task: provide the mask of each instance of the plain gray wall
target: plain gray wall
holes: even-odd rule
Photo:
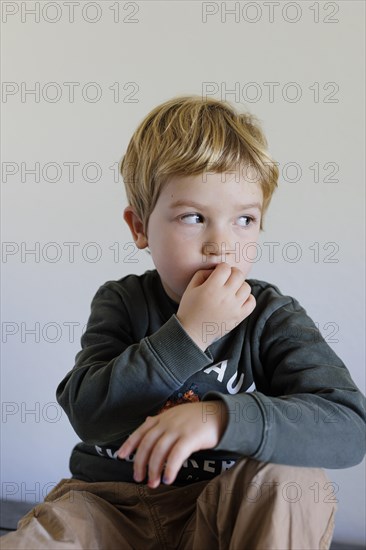
[[[68,462],[72,446],[79,440],[55,400],[55,387],[73,366],[92,298],[102,283],[132,273],[142,273],[153,266],[146,252],[134,252],[122,212],[127,200],[116,167],[138,122],[156,105],[176,95],[195,93],[229,100],[240,109],[248,109],[261,119],[274,157],[280,164],[280,185],[275,194],[261,237],[262,259],[253,265],[251,276],[276,283],[284,293],[295,296],[308,311],[331,346],[345,362],[358,386],[365,392],[364,352],[364,209],[364,3],[359,1],[323,2],[156,2],[80,2],[73,11],[62,2],[2,2],[2,118],[2,344],[2,498],[39,500],[63,477],[69,477]],[[365,491],[365,462],[355,468],[327,472],[339,489],[335,539],[364,543]],[[271,262],[268,243],[276,243]],[[70,163],[76,163],[72,179]]]

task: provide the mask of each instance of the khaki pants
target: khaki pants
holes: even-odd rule
[[[44,503],[38,505],[19,521],[18,530],[0,539],[1,549],[34,549],[169,550],[207,550],[328,549],[331,543],[336,507],[331,484],[322,469],[294,467],[260,462],[242,457],[236,465],[210,481],[200,481],[184,487],[159,485],[155,490],[141,484],[118,482],[100,482],[90,483],[72,479],[63,479],[46,498]]]

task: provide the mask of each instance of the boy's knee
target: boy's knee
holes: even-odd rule
[[[246,482],[249,479],[254,479],[278,481],[279,483],[293,481],[302,483],[306,482],[313,483],[329,483],[329,479],[326,475],[324,470],[320,468],[314,468],[293,466],[268,462],[263,462],[248,458],[243,458],[231,469],[226,472],[223,476],[223,480],[225,475],[229,478],[233,477],[237,478],[243,478]]]
[[[324,470],[320,468],[314,468],[294,466],[280,464],[276,464],[269,462],[258,462],[255,468],[257,472],[255,475],[263,479],[270,479],[282,483],[291,482],[291,481],[302,484],[305,483],[324,483],[329,482]]]
[[[253,482],[258,484],[262,487],[267,486],[276,488],[284,500],[289,503],[294,503],[304,499],[309,499],[316,503],[322,501],[336,503],[336,499],[332,497],[332,484],[329,480],[324,470],[320,468],[311,468],[269,463],[261,463],[258,473],[253,478]],[[329,496],[329,500],[327,501],[327,495]]]
[[[335,485],[330,482],[323,469],[317,468],[298,467],[259,461],[246,458],[240,460],[235,466],[213,480],[207,485],[200,498],[206,502],[217,503],[222,500],[226,501],[235,495],[236,500],[239,496],[247,502],[255,503],[276,497],[290,504],[305,500],[316,503],[321,502],[335,504],[337,501],[335,497],[336,489]]]
[[[74,538],[73,531],[71,527],[71,522],[65,518],[61,508],[55,503],[44,502],[37,505],[18,521],[17,531],[24,530],[32,534],[32,537],[40,537],[36,539],[43,542],[49,541],[65,542],[73,542]]]

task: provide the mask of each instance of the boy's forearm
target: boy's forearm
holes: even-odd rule
[[[253,458],[260,461],[308,467],[343,468],[354,466],[362,461],[366,452],[365,429],[365,416],[362,403],[362,394],[358,399],[350,398],[355,403],[354,407],[340,404],[329,395],[328,399],[316,394],[300,394],[282,397],[271,397],[260,393],[229,395],[216,392],[207,392],[202,400],[222,399],[225,403],[228,411],[227,428],[215,450],[232,452]]]

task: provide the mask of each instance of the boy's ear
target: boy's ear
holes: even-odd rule
[[[148,245],[148,241],[143,229],[143,223],[134,210],[132,206],[127,206],[124,210],[123,217],[129,227],[135,243],[138,249],[145,249]]]

